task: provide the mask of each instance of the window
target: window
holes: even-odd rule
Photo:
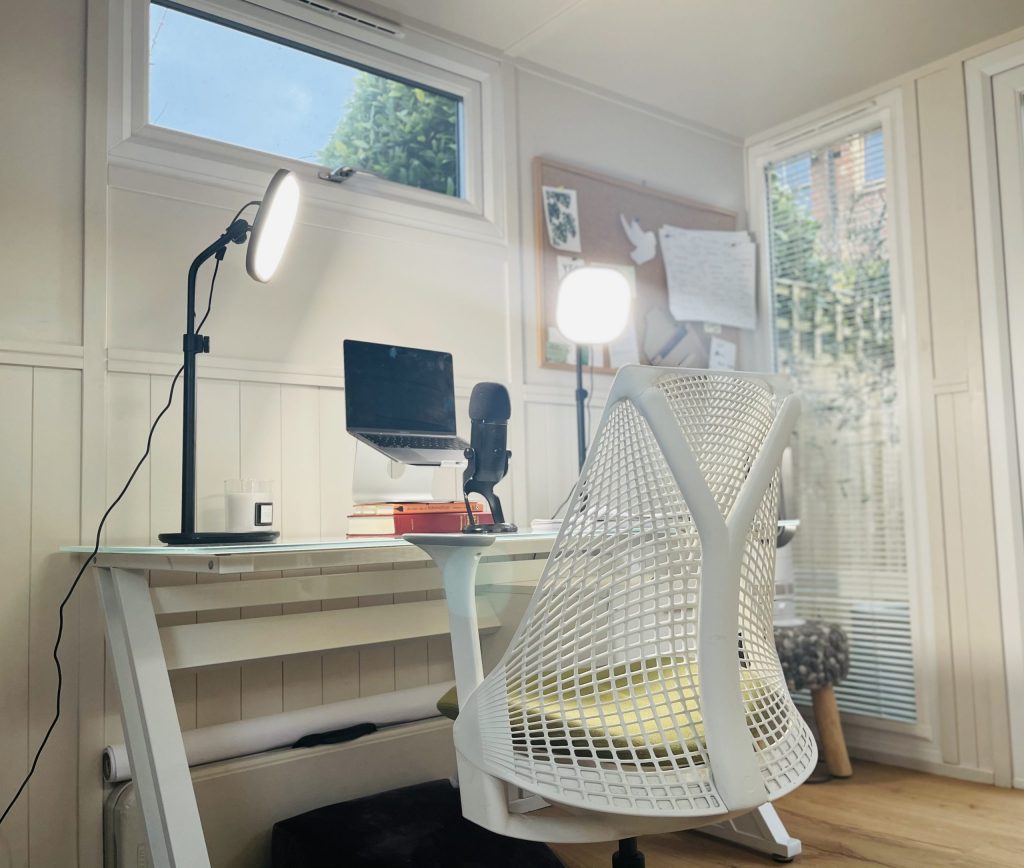
[[[884,180],[885,174],[884,142],[881,129],[864,135],[864,168],[863,175],[865,184]]]
[[[778,166],[778,181],[789,190],[793,198],[794,203],[806,211],[810,211],[811,203],[811,157],[808,153],[797,157],[792,158],[785,163]]]
[[[348,166],[367,171],[390,181],[454,197],[463,197],[462,98],[421,84],[385,74],[275,36],[173,5],[153,2],[150,6],[148,124],[326,167]]]
[[[801,527],[794,540],[797,609],[803,616],[841,623],[851,639],[851,675],[836,691],[841,709],[887,720],[913,722],[917,717],[911,626],[910,583],[903,467],[906,447],[901,426],[890,268],[890,229],[882,128],[852,134],[807,152],[765,164],[775,354],[778,369],[793,378],[806,402],[795,441]]]

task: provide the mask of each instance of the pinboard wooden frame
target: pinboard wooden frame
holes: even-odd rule
[[[686,229],[734,231],[737,224],[737,213],[714,206],[538,156],[533,160],[538,362],[541,367],[574,371],[574,365],[546,359],[546,349],[549,325],[554,325],[558,286],[557,256],[567,254],[549,244],[542,191],[543,187],[558,187],[575,190],[577,194],[579,229],[582,251],[578,255],[591,265],[605,264],[634,267],[636,275],[635,323],[639,329],[651,307],[668,305],[667,279],[661,252],[649,261],[637,266],[630,257],[632,247],[621,225],[619,214],[638,219],[643,229],[655,231],[666,224]],[[608,350],[603,348],[601,364],[592,366],[593,373],[615,374],[616,369],[610,365]],[[738,338],[738,329],[721,328],[722,336],[735,342]],[[642,330],[638,338],[641,362],[651,363],[643,351]],[[708,341],[703,328],[693,330]]]

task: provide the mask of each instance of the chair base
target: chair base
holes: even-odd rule
[[[631,837],[619,841],[619,846],[617,851],[612,858],[612,864],[613,868],[645,868],[645,858],[642,852],[638,851],[637,838]]]
[[[767,855],[780,862],[790,862],[802,852],[801,841],[790,836],[771,803],[760,806],[752,811],[713,825],[698,827],[694,831],[724,840]]]

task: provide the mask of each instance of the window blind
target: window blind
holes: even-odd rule
[[[848,632],[851,648],[851,675],[836,691],[840,709],[873,717],[901,721],[915,721],[916,706],[902,466],[905,446],[900,429],[890,274],[887,184],[883,132],[879,126],[767,165],[770,265],[777,369],[793,378],[806,403],[796,437],[795,457],[801,526],[793,541],[797,612],[804,617],[837,622]]]

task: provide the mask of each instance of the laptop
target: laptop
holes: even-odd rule
[[[397,462],[414,465],[437,465],[464,462],[469,444],[456,436],[453,364],[451,353],[351,340],[344,340],[344,369],[347,431],[358,439]]]

